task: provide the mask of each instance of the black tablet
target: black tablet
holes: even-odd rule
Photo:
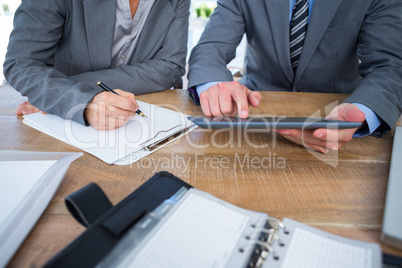
[[[240,128],[249,129],[316,129],[320,128],[333,129],[342,129],[357,128],[361,126],[361,122],[351,122],[308,117],[251,117],[243,119],[238,117],[188,117],[189,120],[202,128],[211,129],[218,129],[231,128],[236,129]]]

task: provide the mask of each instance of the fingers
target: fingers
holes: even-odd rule
[[[247,91],[248,102],[254,107],[258,107],[262,97],[260,92],[256,91],[252,91],[248,89],[247,88],[248,92]]]
[[[318,152],[324,153],[324,154],[329,152],[329,150],[326,146],[322,146],[315,144],[308,143],[306,142],[302,139],[297,138],[293,136],[285,135],[281,135],[285,138],[297,144],[301,145]]]
[[[208,95],[208,91],[205,91],[200,94],[200,102],[201,108],[204,114],[204,115],[209,117],[213,115],[212,114],[210,108],[209,100]]]
[[[98,97],[99,95],[99,101],[109,105],[114,106],[119,109],[124,110],[131,111],[136,111],[139,107],[138,103],[136,101],[134,94],[118,89],[114,91],[120,95],[118,95],[108,92],[103,92],[97,95]]]
[[[279,130],[279,133],[286,138],[293,141],[299,141],[295,143],[297,143],[301,145],[308,145],[308,147],[313,148],[317,146],[330,149],[333,150],[338,150],[339,141],[334,141],[334,142],[326,140],[325,138],[321,139],[317,138],[313,136],[314,130],[310,130],[288,129],[290,130]]]
[[[120,107],[115,106],[115,104],[107,104],[103,102],[100,102],[98,108],[100,112],[104,112],[106,116],[113,117],[121,117],[129,119],[133,117],[134,117],[136,109],[131,110],[127,110],[119,108]]]
[[[133,102],[137,107],[138,110],[139,106],[137,102],[134,94],[129,92],[124,91],[119,89],[116,89],[115,92],[119,94],[119,95],[127,98]]]
[[[28,102],[27,100],[26,102],[19,104],[15,112],[16,114],[21,115],[23,114],[22,111],[27,104]]]
[[[232,94],[233,100],[236,104],[236,106],[238,113],[239,117],[243,118],[247,118],[249,114],[248,101],[247,95],[246,94],[248,89],[240,87],[241,88],[237,88],[237,90],[234,90]]]
[[[209,110],[210,110],[212,115],[215,116],[221,116],[224,114],[221,112],[221,108],[219,104],[220,103],[219,101],[220,85],[218,84],[208,89],[208,91],[207,92],[209,96],[208,95]]]
[[[326,118],[331,119],[347,121],[352,122],[363,122],[365,119],[365,114],[355,105],[348,103],[343,103],[338,106],[336,106]],[[314,132],[314,136],[319,139],[328,141],[332,142],[336,142],[336,141],[344,143],[350,141],[353,137],[353,135],[357,129],[357,128],[353,129],[346,129],[342,130],[330,129],[319,129]]]
[[[250,104],[254,106],[258,106],[261,99],[261,94],[257,92],[255,94],[244,86],[239,83],[234,81],[235,82],[224,82],[216,84],[200,94],[200,102],[203,113],[207,116],[234,116],[237,110],[240,117],[245,118],[248,116],[249,110],[248,106],[250,99]]]
[[[365,114],[355,105],[347,103],[344,103],[343,107],[345,107],[344,110],[344,117],[345,121],[356,122],[363,122],[365,119]]]
[[[232,99],[231,90],[231,88],[224,84],[227,84],[225,83],[221,83],[219,84],[218,85],[218,91],[219,89],[218,95],[220,111],[222,115],[227,116],[234,116],[236,113],[236,108]]]
[[[306,147],[313,150],[323,153],[327,153],[332,150],[338,150],[345,142],[336,141],[332,142],[325,140],[316,139],[312,134],[314,132],[311,130],[280,130],[279,133],[285,138],[293,142]]]
[[[98,123],[97,127],[94,126],[96,129],[104,131],[116,129],[124,125],[127,121],[124,117],[111,117],[108,116],[104,117],[100,117]]]
[[[36,107],[29,103],[29,101],[27,101],[23,103],[19,104],[15,112],[18,115],[25,115],[34,113],[39,112],[41,111]]]
[[[294,142],[313,149],[320,152],[325,153],[329,152],[331,150],[339,150],[340,147],[351,140],[357,128],[353,129],[328,129],[306,130],[278,130],[279,133],[286,138]],[[362,122],[366,119],[364,113],[355,105],[347,103],[343,103],[332,110],[326,119],[331,119],[355,122]]]
[[[139,108],[134,96],[132,93],[126,92],[119,90],[115,90],[119,95],[114,94],[109,92],[102,92],[96,95],[91,102],[87,107],[85,111],[85,117],[88,123],[97,129],[102,130],[109,130],[118,128],[124,125],[127,121],[135,116],[135,111]]]
[[[345,121],[354,122],[363,122],[365,119],[365,115],[356,105],[348,103],[342,103],[334,108],[331,112],[326,118],[327,119],[341,120]]]
[[[341,130],[333,129],[316,129],[318,130],[314,131],[313,136],[318,139],[324,141],[333,142],[331,143],[340,142],[347,142],[351,140],[356,129],[345,129]]]
[[[236,111],[236,107],[234,107],[232,97],[232,89],[224,84],[227,83],[218,83],[207,90],[201,93],[200,98],[201,107],[205,116],[229,116],[234,115]]]

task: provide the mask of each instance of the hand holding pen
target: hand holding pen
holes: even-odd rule
[[[119,95],[119,94],[112,89],[110,88],[100,81],[97,82],[97,83],[100,87],[106,91],[108,91],[114,93],[114,94]],[[148,117],[144,114],[138,109],[136,110],[136,114],[137,114],[143,117],[147,118]]]
[[[105,90],[95,95],[92,100],[87,106],[84,112],[84,116],[87,122],[95,128],[99,130],[110,130],[118,128],[124,125],[129,120],[134,117],[139,107],[134,94],[118,89],[111,90],[115,94],[111,94],[105,89]]]

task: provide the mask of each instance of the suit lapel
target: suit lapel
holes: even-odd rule
[[[105,69],[110,67],[111,61],[112,41],[113,43],[114,28],[116,12],[116,0],[84,0],[84,4],[85,24],[89,54],[93,70]]]
[[[148,58],[151,54],[151,52],[154,48],[156,41],[160,38],[164,36],[163,34],[167,29],[174,18],[175,14],[173,9],[169,0],[156,0],[154,4],[151,9],[146,22],[141,32],[137,45],[136,49],[133,56],[132,62],[141,62]],[[178,36],[177,38],[182,38]]]
[[[279,59],[279,63],[286,77],[290,83],[292,83],[294,74],[290,63],[290,52],[288,44],[289,44],[289,30],[283,30],[285,29],[289,29],[289,0],[265,0],[268,14],[269,24],[271,30],[274,47]]]
[[[315,0],[310,19],[306,37],[303,47],[296,73],[294,81],[294,86],[296,86],[301,76],[308,64],[310,60],[328,27],[340,5],[343,0],[320,0],[316,2]]]

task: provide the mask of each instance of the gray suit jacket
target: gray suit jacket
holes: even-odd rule
[[[13,32],[12,32],[4,65],[4,73],[7,80],[13,87],[29,98],[30,102],[41,110],[66,118],[72,116],[73,120],[84,124],[83,112],[85,107],[100,90],[96,83],[101,80],[112,88],[117,88],[139,94],[168,89],[180,80],[185,71],[185,61],[187,48],[188,20],[190,0],[157,0],[151,10],[141,34],[131,63],[110,70],[111,52],[115,20],[116,0],[43,0],[39,1],[23,0],[15,15]]]
[[[248,43],[245,64],[245,77],[240,81],[251,90],[310,92],[354,93],[345,101],[361,103],[369,107],[385,122],[380,128],[381,132],[393,127],[402,110],[402,0],[319,0],[314,3],[305,41],[297,71],[293,73],[290,62],[289,41],[289,0],[219,0],[218,5],[209,22],[198,44],[193,50],[190,58],[189,87],[213,81],[232,81],[232,76],[225,66],[235,57],[235,50],[245,32]]]

